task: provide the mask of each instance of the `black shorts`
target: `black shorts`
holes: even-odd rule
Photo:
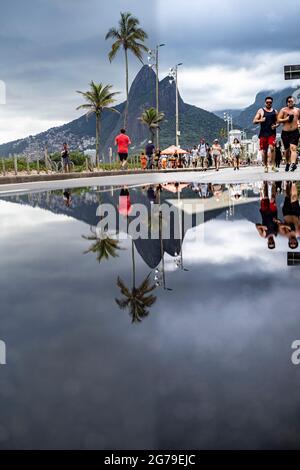
[[[300,134],[298,129],[296,129],[292,131],[285,131],[283,130],[281,135],[283,143],[285,150],[287,150],[289,149],[291,144],[298,146]]]
[[[121,152],[118,153],[120,161],[122,162],[126,160],[127,160],[128,156],[128,153],[119,153]]]
[[[282,212],[284,216],[293,216],[300,217],[300,210],[299,201],[297,201],[291,202],[290,198],[288,197],[286,197],[282,208]]]

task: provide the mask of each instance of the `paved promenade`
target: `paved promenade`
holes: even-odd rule
[[[36,191],[60,189],[61,188],[73,188],[87,186],[117,186],[126,185],[131,186],[138,185],[164,183],[178,181],[185,182],[228,183],[247,183],[255,181],[268,180],[272,181],[285,180],[300,180],[300,167],[294,172],[285,172],[283,166],[278,173],[270,172],[265,174],[263,167],[245,167],[236,172],[231,168],[220,169],[220,171],[209,170],[205,172],[200,170],[193,171],[185,170],[173,170],[166,172],[162,171],[116,172],[113,174],[103,174],[95,176],[85,176],[83,175],[79,178],[59,179],[44,181],[35,181],[4,184],[0,184],[0,195],[12,194]]]

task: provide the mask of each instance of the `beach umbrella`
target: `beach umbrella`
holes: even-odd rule
[[[164,189],[170,192],[175,193],[181,192],[184,188],[188,187],[190,185],[187,183],[176,183],[178,184],[172,183],[166,183],[162,185]]]
[[[173,155],[177,150],[177,154],[186,154],[187,152],[187,151],[179,147],[177,147],[174,145],[172,145],[161,152],[162,155]]]

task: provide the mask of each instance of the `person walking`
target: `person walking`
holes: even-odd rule
[[[191,157],[192,165],[195,169],[197,167],[198,157],[198,150],[196,145],[194,145],[193,149],[191,151]]]
[[[62,164],[64,173],[69,173],[70,171],[70,157],[69,152],[68,145],[65,141],[65,143],[63,143],[63,149],[61,152]]]
[[[213,160],[214,160],[215,168],[216,171],[219,171],[221,155],[222,153],[222,148],[218,140],[219,139],[215,139],[211,149]]]
[[[235,138],[231,147],[231,153],[234,165],[234,170],[239,170],[240,161],[241,151],[241,145],[238,139],[236,138]]]
[[[273,99],[270,95],[265,98],[265,107],[258,110],[253,120],[253,124],[260,124],[260,131],[259,135],[260,145],[260,150],[262,154],[263,164],[265,168],[265,172],[268,172],[268,166],[271,166],[272,170],[276,172],[279,170],[275,166],[275,151],[276,133],[276,129],[278,126],[277,120],[278,114],[277,110],[273,108]]]
[[[128,164],[127,162],[129,145],[131,144],[131,142],[130,138],[126,134],[126,129],[122,128],[119,135],[115,137],[115,145],[117,145],[118,152],[119,158],[121,165],[121,169],[126,169]]]
[[[201,168],[206,170],[207,168],[207,162],[208,144],[204,141],[206,140],[202,138],[198,147],[198,153],[199,155]]]
[[[282,162],[282,147],[281,140],[277,140],[276,142],[275,149],[275,162],[276,168],[280,168],[281,160]]]
[[[298,127],[300,124],[300,109],[295,106],[295,101],[292,96],[288,96],[286,100],[286,107],[282,108],[279,113],[278,118],[279,123],[283,124],[283,127],[281,136],[285,151],[286,166],[285,171],[295,171],[297,167],[298,149],[299,139],[300,135]]]
[[[153,168],[153,155],[155,151],[155,147],[151,140],[149,140],[145,148],[145,153],[147,157],[147,168],[148,170]]]

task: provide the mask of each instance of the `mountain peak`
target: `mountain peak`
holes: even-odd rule
[[[153,70],[152,68],[147,65],[143,65],[143,66],[139,71],[132,83],[131,87],[130,88],[129,96],[133,96],[139,89],[150,90],[151,90],[154,85],[155,87],[156,78],[156,74]]]

